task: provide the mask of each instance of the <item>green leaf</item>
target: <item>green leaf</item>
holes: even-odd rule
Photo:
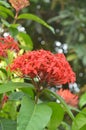
[[[1,70],[7,77],[7,73],[6,69],[0,68],[0,72]]]
[[[22,99],[22,98],[24,95],[24,93],[20,91],[18,92],[14,92],[10,94],[9,99],[10,100],[18,100]]]
[[[25,88],[21,88],[22,91],[33,99],[34,99],[34,93],[32,89]]]
[[[11,24],[10,23],[10,27],[14,28],[18,28],[19,25],[21,25],[17,23],[13,24],[15,23]]]
[[[0,7],[0,13],[1,11],[9,15],[14,18],[14,16],[13,12],[9,9],[5,8],[7,7],[1,6]]]
[[[31,90],[30,88],[28,89],[29,88],[20,88],[22,89],[19,89],[23,91],[13,92],[11,93],[9,97],[9,100],[18,100],[22,99],[22,97],[26,94],[33,99],[34,99],[34,93],[31,87]]]
[[[1,18],[1,22],[7,27],[10,27],[10,25],[6,20],[2,19]]]
[[[0,83],[4,83],[6,81],[7,77],[7,71],[5,69],[1,68],[0,69]]]
[[[86,130],[86,125],[85,125],[79,130]]]
[[[64,111],[62,107],[60,106],[61,105],[56,103],[56,102],[51,102],[47,104],[51,107],[52,111],[52,114],[51,119],[48,125],[48,129],[51,130],[56,130],[56,129],[60,124],[63,119],[64,115]]]
[[[30,88],[31,89],[32,88],[33,90],[33,85],[28,83],[14,82],[10,82],[12,81],[5,83],[1,85],[0,86],[0,94],[7,92],[12,91],[18,88],[28,87],[28,90]]]
[[[52,112],[51,108],[44,104],[43,103],[39,104],[36,104],[33,102],[34,101],[25,96],[22,101],[20,110],[17,121],[18,125],[17,130],[43,130],[48,123],[50,119]]]
[[[53,96],[60,101],[62,105],[63,105],[66,112],[67,112],[73,121],[74,118],[73,113],[71,111],[69,107],[59,95],[54,92],[53,92],[48,89],[46,89],[42,92],[46,92],[51,96],[52,95]]]
[[[83,130],[82,127],[83,129],[84,125],[86,125],[86,114],[82,114],[85,113],[86,113],[86,109],[84,109],[78,114],[77,114],[72,124],[72,130]],[[86,129],[86,128],[85,127],[85,129]]]
[[[16,27],[14,27],[10,26],[9,29],[11,36],[14,37],[18,34],[18,31]]]
[[[6,19],[8,15],[4,12],[1,12],[0,10],[0,15],[1,17]]]
[[[4,72],[0,70],[0,80],[5,81],[7,77],[6,73],[4,73]]]
[[[26,50],[32,50],[33,48],[33,43],[29,35],[25,33],[21,32],[17,35],[17,38],[19,41],[21,45],[21,47],[25,49]]]
[[[11,7],[9,6],[11,5],[6,2],[2,0],[0,0],[0,5],[2,5],[8,8]]]
[[[27,14],[23,14],[19,15],[18,19],[26,19],[35,21],[43,25],[49,29],[54,33],[55,33],[54,28],[49,25],[43,20],[37,16],[29,13],[25,13]]]
[[[85,104],[86,106],[86,93],[85,93],[80,97],[79,104],[80,108],[82,108]]]
[[[7,119],[6,119],[0,119],[0,130],[16,130],[16,124],[17,126],[16,121],[11,120]]]
[[[9,118],[13,120],[16,120],[17,116],[17,107],[18,101],[16,104],[16,102],[12,100],[13,101],[9,100],[5,103],[4,103],[2,111],[0,111],[0,117],[5,118]]]

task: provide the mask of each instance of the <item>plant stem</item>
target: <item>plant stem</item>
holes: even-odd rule
[[[35,103],[37,104],[39,98],[40,92],[39,86],[38,85],[34,80],[32,77],[32,84],[34,85],[36,94]]]
[[[37,92],[37,93],[35,100],[36,105],[37,104],[40,94],[40,92]]]
[[[16,11],[15,18],[13,22],[13,24],[15,24],[17,20],[19,12],[20,11]]]

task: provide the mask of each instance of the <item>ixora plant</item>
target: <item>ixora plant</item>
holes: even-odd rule
[[[84,94],[79,101],[79,97],[71,92],[69,89],[64,89],[64,84],[74,83],[76,80],[76,76],[66,58],[63,54],[55,54],[47,50],[42,49],[38,50],[32,50],[32,42],[30,38],[26,32],[19,33],[18,28],[16,28],[20,25],[16,23],[18,19],[29,19],[34,20],[45,26],[51,30],[53,30],[51,26],[50,26],[41,19],[36,16],[32,14],[19,14],[21,9],[31,4],[28,0],[9,0],[16,12],[15,17],[12,12],[8,9],[3,6],[10,7],[8,3],[1,1],[1,10],[5,13],[0,14],[2,17],[5,16],[3,21],[2,19],[2,23],[9,31],[9,35],[5,37],[2,36],[3,30],[0,38],[0,129],[3,130],[86,130],[86,109],[79,110],[78,108],[82,109],[86,102],[82,100],[86,97]],[[14,19],[12,23],[7,23],[6,19],[8,15],[12,16]],[[63,85],[63,87],[59,89],[59,85]],[[52,91],[52,88],[55,88],[55,91]],[[11,31],[13,27],[13,32]],[[14,35],[15,30],[16,34]],[[4,29],[6,28],[1,28]]]
[[[17,129],[20,130],[26,129],[26,130],[30,129],[33,130],[52,129],[52,130],[57,128],[62,120],[63,120],[64,114],[66,110],[72,119],[74,118],[72,113],[69,108],[61,98],[55,93],[50,90],[50,88],[54,85],[58,87],[60,85],[72,82],[72,84],[75,80],[75,74],[72,70],[64,55],[62,54],[54,54],[49,51],[43,50],[37,50],[35,51],[30,51],[23,54],[14,59],[12,63],[11,64],[7,66],[7,70],[10,70],[11,75],[10,79],[13,75],[14,79],[18,77],[19,77],[23,79],[27,79],[27,82],[32,82],[25,84],[23,81],[21,84],[17,82],[15,83],[9,82],[3,85],[5,85],[6,86],[1,85],[1,87],[3,86],[5,90],[5,92],[7,92],[6,88],[10,90],[15,88],[16,91],[11,93],[9,97],[5,95],[2,101],[2,108],[3,108],[5,104],[4,103],[13,99],[17,100],[16,105],[16,107],[20,106],[17,118]],[[70,100],[70,105],[74,104],[75,101],[77,107],[78,99],[78,97],[72,94],[70,95],[73,95],[66,100]],[[56,98],[57,100],[58,98],[61,103],[61,104],[56,103]],[[18,88],[22,88],[22,84],[24,89],[20,89]],[[60,96],[60,89],[58,92]],[[8,85],[12,85],[11,87]],[[18,104],[17,106],[17,102],[19,102]],[[66,94],[64,97],[67,96]],[[68,91],[67,94],[69,94]],[[47,94],[48,98],[46,96]]]

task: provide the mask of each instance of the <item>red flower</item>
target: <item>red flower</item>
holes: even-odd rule
[[[2,43],[0,43],[0,56],[4,56],[5,58],[6,55],[4,49],[4,47]]]
[[[75,80],[75,74],[72,70],[64,55],[62,54],[54,54],[49,51],[41,50],[36,50],[38,51],[34,51],[28,52],[26,53],[21,56],[17,57],[11,65],[10,64],[11,71],[15,71],[19,74],[20,73],[24,76],[29,76],[31,78],[36,78],[34,77],[38,78],[39,82],[42,83],[47,83],[49,85],[58,85],[67,83],[72,82],[76,81]]]
[[[29,5],[30,5],[30,4],[29,0],[9,0],[9,1],[15,9],[17,11],[19,11],[23,8]]]
[[[55,92],[62,97],[68,105],[75,107],[79,106],[78,105],[78,96],[70,92],[71,91],[67,89],[63,90],[65,89],[61,89]]]
[[[8,96],[6,95],[4,95],[1,103],[2,108],[4,105],[8,100]]]
[[[18,43],[10,36],[6,36],[8,37],[3,38],[5,37],[0,37],[0,56],[5,56],[3,57],[7,56],[7,50],[11,50],[16,51],[18,52],[19,50]]]

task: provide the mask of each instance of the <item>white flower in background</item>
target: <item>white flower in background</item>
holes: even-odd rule
[[[5,37],[9,36],[11,34],[8,32],[6,32],[2,35]]]
[[[19,32],[26,32],[24,26],[23,28],[20,24],[17,28]]]
[[[77,84],[78,83],[69,83],[69,89],[73,92],[78,93],[80,90]]]
[[[55,45],[57,46],[61,46],[62,43],[59,41],[55,41]]]

